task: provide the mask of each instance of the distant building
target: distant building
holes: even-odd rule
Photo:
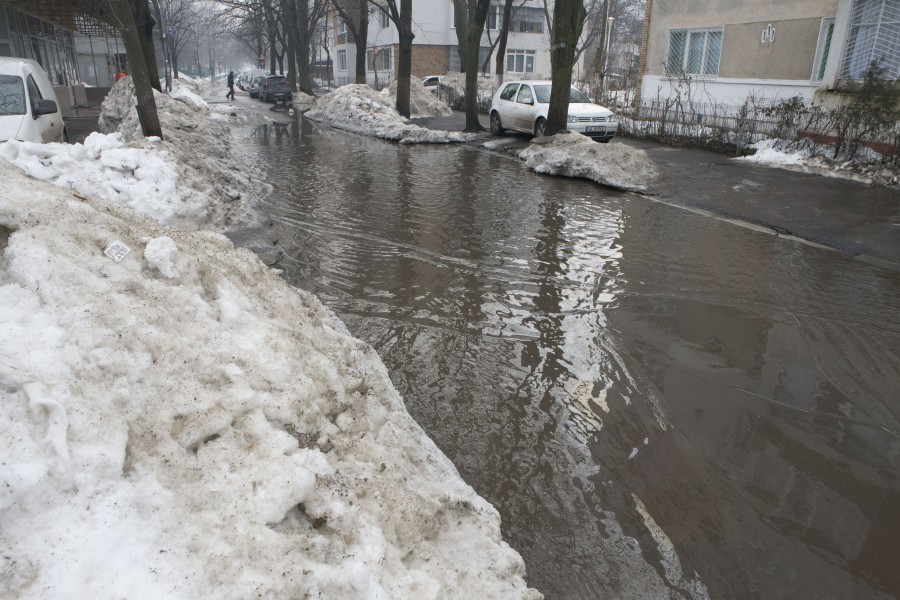
[[[645,51],[641,93],[644,100],[672,96],[689,85],[713,103],[736,105],[752,94],[759,97],[782,98],[798,96],[810,101],[817,91],[834,90],[849,81],[859,79],[872,61],[876,61],[890,80],[900,78],[900,0],[758,0],[752,3],[741,0],[649,0],[645,29]]]
[[[413,4],[412,22],[414,35],[412,54],[412,76],[442,75],[450,71],[460,71],[457,36],[455,31],[453,4],[451,0],[416,0]],[[550,79],[550,41],[542,0],[516,0],[507,43],[505,65],[506,76],[533,79]],[[384,86],[395,80],[399,53],[397,28],[383,11],[376,9],[370,14],[367,44],[367,80],[370,85]],[[353,83],[355,79],[355,44],[344,23],[338,17],[335,32],[334,59],[334,80],[339,85]],[[482,40],[479,64],[488,64],[487,73],[495,72],[495,52],[491,47],[497,39],[502,21],[503,4],[494,2],[491,6]]]
[[[41,65],[56,89],[58,99],[64,110],[84,102],[84,86],[107,87],[111,85],[113,73],[125,67],[125,48],[114,28],[94,17],[90,11],[103,9],[89,2],[77,3],[65,0],[0,0],[0,55],[32,59]]]

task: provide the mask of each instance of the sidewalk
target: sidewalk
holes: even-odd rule
[[[703,150],[678,148],[617,137],[609,145],[625,144],[645,151],[657,166],[659,177],[649,184],[648,196],[656,200],[772,234],[795,238],[841,251],[863,261],[900,272],[900,194],[897,190],[853,181],[757,165]],[[465,127],[465,113],[455,112],[453,116],[412,120],[415,124],[432,129],[459,131]],[[512,133],[506,135],[501,151],[515,155],[530,143],[531,136]],[[498,140],[488,134],[472,142],[473,146],[484,147],[486,140]],[[480,115],[481,124],[487,125],[487,115]]]
[[[62,115],[70,143],[82,143],[87,136],[98,130],[98,120],[101,110],[101,105],[110,88],[86,88],[86,94],[88,102],[87,106],[72,107]]]

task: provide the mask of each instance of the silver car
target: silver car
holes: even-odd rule
[[[493,135],[502,135],[506,129],[530,133],[539,137],[544,135],[552,85],[552,81],[514,81],[503,84],[493,97],[490,113],[490,127]],[[577,132],[604,143],[609,141],[617,134],[618,124],[615,114],[607,108],[593,103],[575,87],[571,87],[567,123],[568,130]]]

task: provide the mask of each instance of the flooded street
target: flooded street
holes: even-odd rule
[[[591,183],[534,175],[517,160],[464,146],[403,146],[306,124],[258,128],[240,142],[268,171],[274,190],[259,207],[270,222],[266,233],[286,255],[277,265],[291,283],[315,293],[345,322],[352,333],[377,349],[414,419],[454,462],[464,479],[501,512],[504,538],[525,558],[529,583],[551,600],[601,598],[887,598],[900,596],[900,480],[900,273],[855,261],[845,254],[790,241]]]

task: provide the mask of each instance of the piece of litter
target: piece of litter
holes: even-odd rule
[[[116,262],[120,262],[131,250],[129,247],[119,240],[116,240],[104,250],[104,254]]]
[[[646,437],[644,439],[644,445],[648,445],[649,443],[649,439],[650,438]]]
[[[636,448],[633,448],[629,456],[628,455],[628,460],[630,460],[634,458],[638,453],[638,448],[634,447]]]

